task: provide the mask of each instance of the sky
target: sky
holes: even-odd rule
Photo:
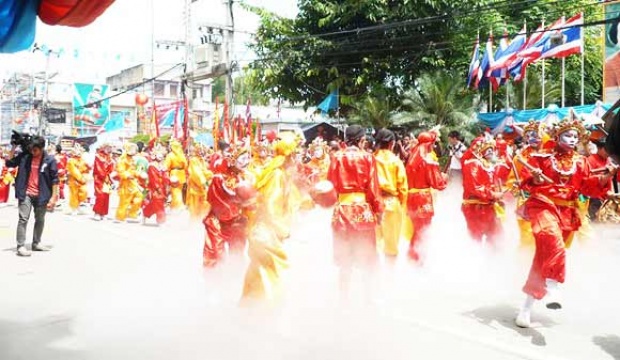
[[[104,14],[89,26],[82,28],[51,26],[38,22],[35,44],[46,46],[61,55],[52,55],[49,60],[49,73],[58,73],[54,81],[81,82],[104,82],[106,77],[114,74],[125,68],[144,63],[151,63],[151,38],[156,40],[183,41],[185,32],[184,19],[184,0],[116,0]],[[31,73],[45,70],[46,60],[42,52],[23,51],[15,54],[0,54],[0,77],[5,78],[16,71]],[[192,4],[192,23],[196,32],[192,40],[194,44],[199,44],[197,29],[199,23],[225,24],[225,4],[223,0],[199,0]],[[296,0],[246,0],[249,4],[262,6],[282,16],[293,17],[297,14]],[[258,25],[258,17],[235,5],[234,12],[236,29],[247,32],[254,32]],[[163,49],[155,49],[155,62],[161,64],[175,64],[183,60],[185,50]],[[244,45],[250,41],[250,35],[238,32],[235,36],[235,55],[237,60],[249,60],[254,56]],[[150,34],[154,27],[154,37]],[[150,25],[153,18],[155,26]]]

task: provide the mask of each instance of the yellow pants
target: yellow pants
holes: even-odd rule
[[[531,223],[528,221],[518,217],[517,219],[520,235],[520,243],[521,247],[525,247],[530,248],[535,246],[535,240],[532,232]]]
[[[276,301],[280,299],[282,290],[280,285],[281,274],[284,269],[288,267],[288,260],[281,241],[274,230],[269,225],[262,223],[257,223],[252,229],[248,238],[248,254],[250,258],[250,263],[246,272],[242,296],[242,302],[266,300],[271,301]]]
[[[179,186],[173,186],[170,188],[171,198],[171,203],[170,207],[174,210],[182,208],[184,206],[183,199],[183,188],[182,184],[177,185]]]
[[[403,222],[403,209],[397,197],[386,197],[384,201],[385,207],[382,221],[380,225],[380,233],[378,239],[383,245],[383,251],[385,255],[392,256],[397,256],[400,238],[401,238]]]
[[[187,205],[191,219],[195,220],[204,218],[207,214],[209,210],[210,206],[206,199],[206,194],[196,193],[188,189],[186,200]]]
[[[577,201],[578,212],[580,217],[581,222],[581,226],[577,232],[577,236],[580,242],[588,241],[591,237],[591,227],[590,220],[588,214],[589,200],[585,201]],[[575,235],[574,232],[566,243],[566,247],[569,248]]]
[[[78,209],[81,203],[87,200],[87,190],[86,185],[78,185],[70,184],[69,187],[69,206],[72,211],[74,211]]]
[[[119,189],[119,204],[116,213],[116,220],[123,221],[128,218],[135,219],[137,218],[143,201],[143,195],[139,190],[135,189]]]

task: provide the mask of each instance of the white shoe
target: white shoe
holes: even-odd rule
[[[521,328],[529,328],[531,325],[531,316],[530,312],[521,310],[515,320],[515,325]]]
[[[102,217],[98,215],[94,215],[92,219],[95,221],[101,221],[102,219]]]

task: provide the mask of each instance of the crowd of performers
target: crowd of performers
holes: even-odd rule
[[[435,212],[434,203],[435,194],[447,188],[449,182],[462,184],[462,211],[471,239],[495,246],[501,234],[506,200],[516,200],[521,243],[536,248],[530,273],[523,289],[527,298],[515,322],[518,326],[529,327],[533,302],[543,299],[549,309],[561,308],[557,286],[564,282],[566,250],[575,235],[599,210],[611,193],[616,167],[606,157],[603,138],[595,142],[595,149],[583,154],[583,145],[589,141],[588,133],[579,121],[567,119],[549,128],[534,120],[523,126],[513,126],[524,141],[520,149],[486,132],[466,146],[457,132],[449,133],[449,157],[446,166],[441,166],[437,154],[439,129],[421,132],[414,138],[402,143],[391,130],[381,129],[369,140],[365,128],[355,125],[346,128],[343,142],[327,142],[320,137],[304,147],[304,140],[292,133],[272,134],[257,141],[248,138],[234,143],[218,141],[213,149],[193,144],[186,155],[180,143],[173,140],[168,144],[153,142],[147,147],[129,143],[119,153],[107,144],[99,147],[93,164],[86,163],[80,145],[67,154],[54,148],[61,180],[60,197],[66,197],[70,213],[78,212],[88,196],[87,185],[91,179],[94,186],[94,213],[97,220],[105,219],[110,209],[110,193],[116,189],[120,203],[113,217],[116,222],[145,222],[153,218],[157,225],[166,222],[167,207],[172,212],[187,208],[192,219],[202,222],[206,231],[202,261],[206,268],[216,267],[225,257],[247,253],[250,259],[243,289],[243,301],[278,298],[281,273],[289,264],[283,243],[290,237],[293,216],[316,206],[333,209],[331,220],[334,262],[338,265],[341,291],[347,293],[353,267],[359,267],[364,271],[374,271],[380,252],[388,261],[397,257],[402,234],[409,240],[408,258],[421,265],[420,244],[425,241]],[[14,173],[2,166],[0,177],[0,201],[5,201]]]

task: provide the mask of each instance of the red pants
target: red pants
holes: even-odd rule
[[[65,190],[66,181],[60,181],[58,185],[59,191],[59,199],[65,199],[64,188]]]
[[[4,203],[8,202],[9,195],[10,189],[10,185],[5,184],[1,179],[0,182],[0,203]]]
[[[149,218],[154,215],[156,215],[156,220],[158,224],[162,224],[166,221],[165,204],[165,199],[149,199],[144,201],[142,212],[145,218]]]
[[[413,234],[410,242],[409,251],[409,256],[415,260],[419,260],[419,255],[417,251],[417,248],[422,241],[426,232],[432,221],[432,217],[422,217],[424,218],[410,216],[413,226]]]
[[[217,261],[224,255],[225,249],[225,243],[228,243],[229,252],[242,253],[245,247],[245,243],[247,238],[248,225],[247,218],[240,216],[228,221],[220,221],[211,211],[203,221],[207,234],[203,250],[203,264],[210,267],[216,265]]]
[[[110,195],[109,193],[105,193],[101,192],[103,193],[97,194],[95,196],[95,203],[93,206],[93,212],[97,215],[104,216],[108,215],[109,209],[109,199]]]
[[[536,245],[535,254],[528,278],[523,291],[536,299],[542,299],[546,294],[545,279],[551,279],[563,284],[565,277],[565,259],[566,255],[565,246],[565,241],[571,233],[571,231],[562,231],[560,227],[560,220],[555,212],[548,209],[536,208],[538,209],[528,211],[528,216],[530,220]]]
[[[462,209],[470,236],[475,240],[481,242],[486,235],[486,241],[492,244],[495,243],[496,239],[501,233],[502,228],[500,219],[498,219],[493,204],[463,204]]]

